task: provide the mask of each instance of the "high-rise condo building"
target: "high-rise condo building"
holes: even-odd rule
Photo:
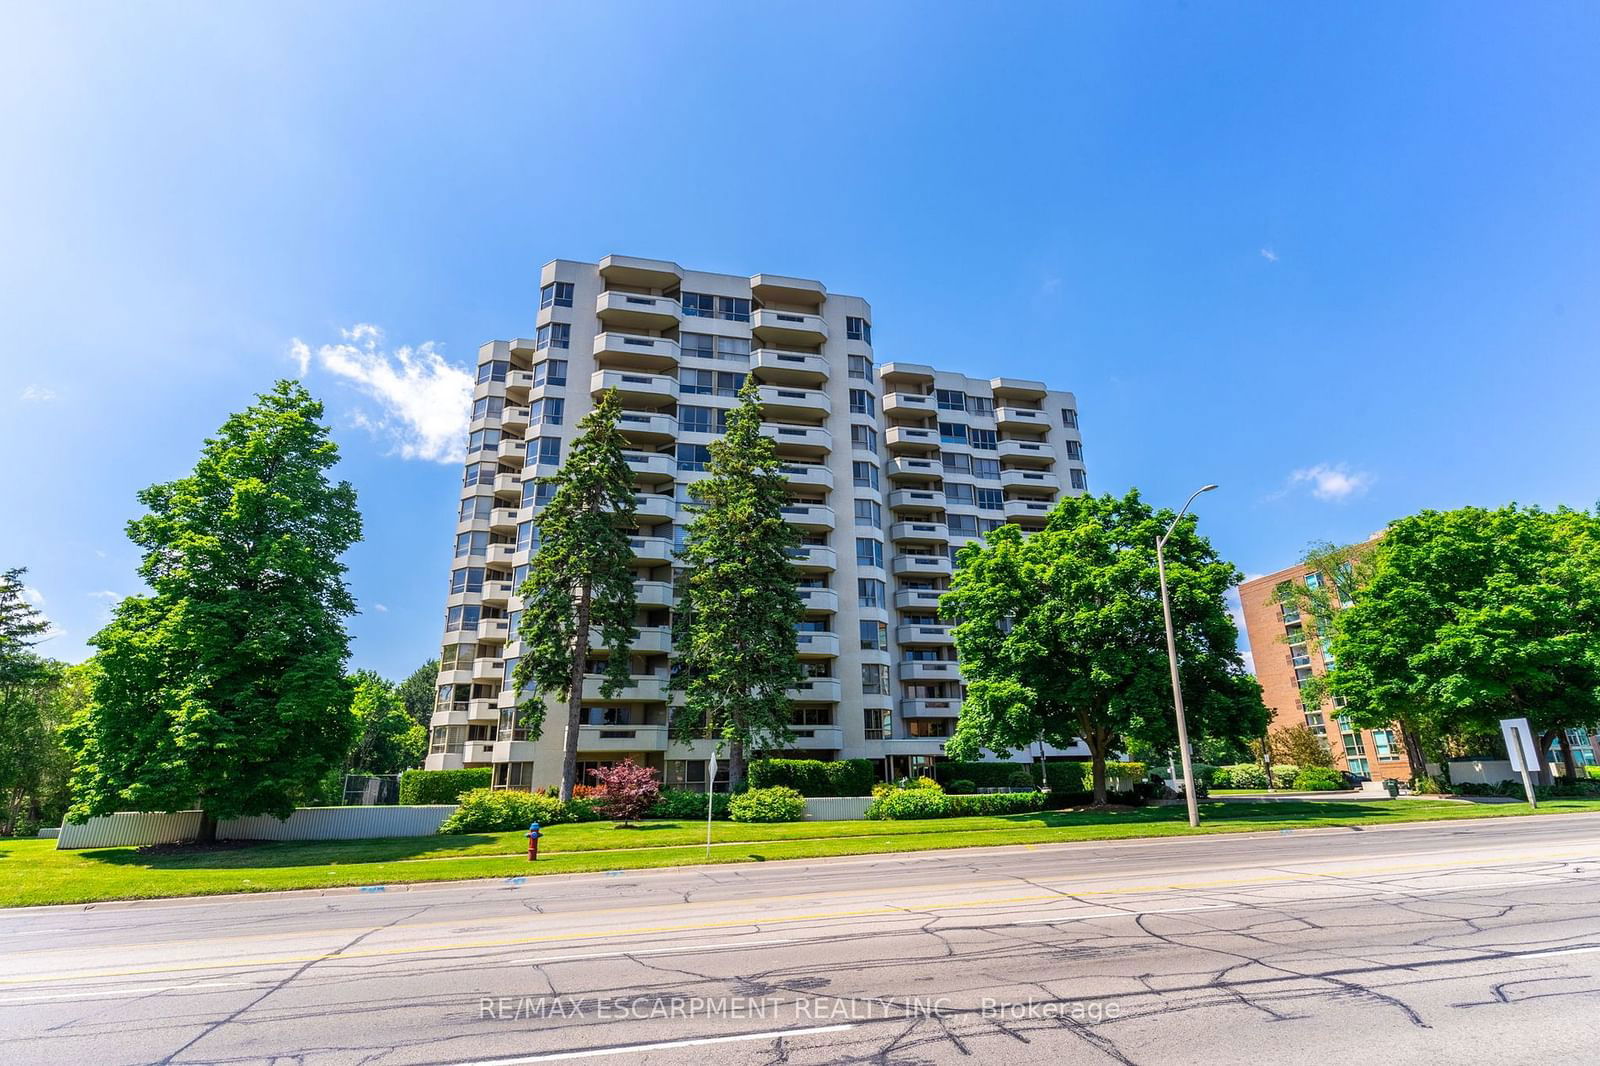
[[[668,677],[675,556],[687,526],[690,485],[704,477],[709,452],[747,375],[759,382],[766,432],[776,441],[791,488],[786,514],[802,536],[795,558],[807,612],[795,638],[810,678],[793,693],[793,757],[874,759],[888,776],[919,772],[938,758],[960,712],[963,689],[950,631],[936,613],[957,547],[1005,522],[1036,530],[1059,495],[1086,491],[1086,479],[1075,397],[1035,381],[1000,376],[978,380],[913,362],[875,362],[871,308],[863,298],[831,294],[817,281],[765,274],[746,277],[686,270],[671,262],[610,255],[597,264],[556,259],[542,269],[537,325],[531,338],[489,342],[480,349],[427,767],[493,766],[496,787],[525,788],[558,782],[565,713],[553,708],[542,739],[532,741],[516,720],[511,679],[518,655],[518,595],[537,541],[537,516],[551,489],[535,479],[555,473],[583,416],[606,389],[618,391],[638,495],[635,555],[639,610],[630,666],[634,683],[612,700],[599,699],[600,661],[585,684],[579,771],[626,757],[661,769],[668,785],[703,785],[708,745],[670,742]],[[1048,758],[1086,754],[1046,747]]]

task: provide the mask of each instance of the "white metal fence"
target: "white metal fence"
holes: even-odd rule
[[[286,821],[263,815],[219,822],[218,839],[299,841],[421,836],[432,835],[455,808],[453,804],[420,806],[362,806],[297,809]],[[57,839],[57,849],[140,846],[194,839],[200,826],[200,813],[191,811],[168,813],[125,812],[93,818],[82,825],[64,824]]]

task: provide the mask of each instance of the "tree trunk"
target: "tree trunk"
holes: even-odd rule
[[[1544,733],[1540,738],[1537,744],[1538,752],[1538,762],[1536,767],[1530,768],[1530,772],[1536,773],[1539,785],[1549,785],[1553,783],[1553,776],[1550,772],[1546,753],[1550,745],[1563,731],[1552,729]]]
[[[1105,751],[1108,741],[1098,730],[1094,730],[1085,740],[1090,749],[1092,770],[1092,801],[1094,806],[1106,806],[1106,776]]]
[[[195,843],[208,845],[216,843],[218,823],[214,816],[202,810]]]
[[[743,782],[746,774],[746,762],[743,742],[739,739],[735,739],[730,742],[729,749],[728,765],[730,794],[736,791]]]
[[[560,797],[562,802],[571,801],[576,780],[576,765],[581,722],[581,705],[585,663],[589,649],[589,625],[591,613],[591,587],[586,580],[580,589],[574,635],[573,654],[569,683],[568,713],[565,732]]]
[[[1427,775],[1426,756],[1422,749],[1421,738],[1404,721],[1396,722],[1399,727],[1402,745],[1405,749],[1412,780],[1414,781]]]
[[[1559,735],[1563,765],[1567,781],[1576,781],[1578,776],[1576,762],[1569,737],[1565,728],[1559,730]]]

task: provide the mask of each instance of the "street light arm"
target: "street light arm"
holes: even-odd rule
[[[1158,546],[1164,547],[1165,543],[1169,540],[1177,524],[1188,512],[1190,506],[1200,494],[1216,489],[1218,486],[1214,484],[1209,484],[1198,489],[1188,498],[1183,507],[1169,525],[1164,535],[1158,539]]]

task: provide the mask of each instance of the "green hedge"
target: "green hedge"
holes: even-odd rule
[[[1030,812],[1045,809],[1046,795],[1040,792],[996,793],[965,795],[946,794],[930,789],[912,789],[891,790],[879,795],[867,809],[864,817],[874,820],[905,820],[950,817],[991,816]]]
[[[488,789],[492,783],[492,770],[488,768],[447,770],[406,770],[401,775],[399,785],[399,805],[429,805],[457,803],[462,794],[475,789]]]
[[[459,807],[440,826],[438,833],[501,832],[527,828],[530,823],[537,822],[542,826],[574,822],[599,821],[600,815],[591,801],[577,798],[564,805],[558,798],[541,794],[505,790],[477,789],[461,795]]]
[[[875,780],[874,763],[865,759],[832,760],[762,759],[750,762],[747,774],[750,787],[755,789],[785,787],[792,789],[806,797],[869,796]]]
[[[1300,770],[1295,779],[1294,789],[1301,791],[1330,791],[1347,789],[1347,784],[1340,773],[1331,769],[1320,767],[1307,767]]]
[[[957,782],[980,789],[1013,787],[1038,788],[1038,764],[1031,764],[994,761],[948,761],[935,764],[935,777],[951,791],[950,786]],[[1045,779],[1053,792],[1076,794],[1092,794],[1092,763],[1085,761],[1056,761],[1045,763]],[[1132,782],[1144,781],[1148,774],[1147,764],[1137,762],[1108,762],[1106,766],[1107,779],[1119,778]]]
[[[644,816],[650,819],[705,820],[707,802],[705,793],[684,789],[662,789],[656,802]],[[728,819],[730,798],[727,793],[713,793],[712,806],[714,819],[723,820]]]
[[[805,813],[805,798],[796,790],[783,785],[763,788],[754,788],[733,797],[729,806],[731,820],[744,823],[771,823],[800,821]]]

